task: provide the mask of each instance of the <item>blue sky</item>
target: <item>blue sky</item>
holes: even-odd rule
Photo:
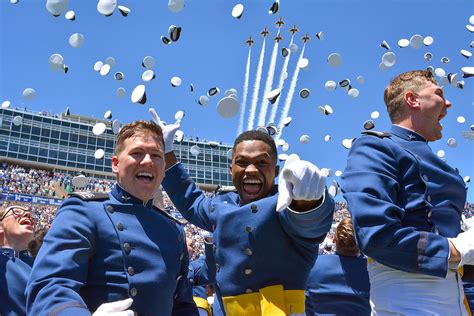
[[[307,32],[311,40],[306,44],[304,55],[310,62],[309,69],[300,71],[288,115],[294,119],[281,136],[289,145],[288,153],[295,153],[319,166],[344,171],[348,150],[341,145],[342,139],[359,137],[363,123],[373,111],[380,111],[380,117],[375,121],[377,130],[388,130],[390,125],[383,101],[383,91],[390,79],[402,72],[429,66],[441,67],[448,73],[461,73],[461,66],[473,66],[473,59],[466,59],[460,53],[461,49],[473,51],[469,46],[474,34],[465,29],[474,10],[471,0],[405,0],[391,1],[369,0],[280,0],[280,11],[274,15],[267,14],[273,1],[185,0],[185,9],[175,14],[168,9],[166,0],[116,1],[132,10],[126,18],[116,10],[112,16],[106,17],[97,12],[97,0],[70,0],[67,9],[76,12],[76,21],[65,20],[64,15],[53,17],[46,9],[44,0],[21,0],[16,4],[0,0],[0,103],[8,99],[14,107],[24,107],[36,111],[63,112],[68,106],[73,113],[102,117],[105,111],[111,110],[114,118],[125,123],[137,119],[149,119],[148,108],[153,106],[164,121],[171,121],[176,111],[184,110],[186,114],[181,126],[185,134],[211,140],[232,143],[238,131],[240,113],[231,118],[222,118],[215,109],[227,89],[236,88],[240,103],[243,99],[245,73],[249,49],[244,43],[250,35],[255,42],[251,49],[249,80],[244,126],[248,126],[248,116],[254,90],[255,78],[263,41],[260,33],[266,25],[270,33],[266,40],[256,114],[257,120],[268,73],[277,29],[275,23],[281,16],[285,22],[281,30],[283,40],[279,43],[272,88],[277,87],[284,60],[279,49],[289,46],[291,35],[288,30],[294,23],[300,29],[293,39],[300,49],[288,61],[288,78],[284,83],[276,116],[278,122],[289,90],[297,59],[303,47],[301,37]],[[448,86],[444,91],[453,104],[444,121],[443,139],[430,145],[434,151],[445,150],[447,162],[460,170],[461,175],[474,178],[474,145],[461,135],[474,123],[473,78],[467,78],[464,90]],[[156,59],[154,70],[156,78],[146,84],[147,101],[145,105],[131,103],[130,96],[133,88],[142,82],[142,59],[148,54]],[[340,81],[347,78],[361,92],[357,98],[351,98],[342,88],[329,92],[323,87],[327,80]],[[434,37],[432,46],[398,48],[397,41],[403,38],[409,39],[415,34]],[[384,72],[379,69],[382,55],[387,51],[378,45],[385,39],[397,57],[396,64]],[[50,71],[47,58],[54,53],[62,54],[70,70],[67,74]],[[167,35],[169,25],[182,26],[181,38],[167,47],[161,43],[160,36]],[[92,69],[96,61],[103,61],[110,56],[117,60],[108,76],[101,76]],[[195,100],[215,86],[220,88],[220,94],[211,98],[207,106],[200,106]],[[67,41],[72,33],[82,33],[86,40],[81,48],[72,48]],[[342,65],[336,68],[330,66],[325,59],[334,51],[342,55]],[[232,7],[241,2],[245,7],[241,20],[231,17]],[[25,100],[22,95],[24,88],[34,88],[38,95],[32,100]],[[328,116],[321,115],[317,108],[326,104],[331,105],[335,113]],[[178,87],[172,87],[169,80],[178,75],[183,83]],[[305,87],[312,92],[307,99],[300,98],[298,92]],[[125,80],[116,81],[112,75],[119,70],[125,74]],[[457,147],[449,148],[446,142],[451,136],[459,142]],[[126,97],[118,98],[115,92],[118,87],[126,88]],[[304,133],[312,137],[308,144],[300,144],[299,139]],[[434,55],[430,63],[422,57],[428,51]],[[462,124],[457,122],[457,116],[464,116],[467,121]],[[468,200],[474,202],[474,190],[470,189]],[[321,41],[314,36],[321,31],[325,34]],[[366,82],[361,84],[355,78],[361,74]],[[449,56],[450,62],[444,65],[440,59]],[[331,141],[325,143],[324,135],[332,135]],[[195,88],[194,93],[188,88],[192,82]]]

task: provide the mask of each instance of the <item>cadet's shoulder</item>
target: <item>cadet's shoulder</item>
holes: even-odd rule
[[[391,137],[391,133],[386,131],[381,131],[367,130],[360,133],[364,136],[375,136],[375,137],[383,139],[384,138],[389,138]]]
[[[187,222],[184,220],[176,218],[167,211],[165,210],[163,210],[154,206],[153,205],[153,209],[162,215],[169,219],[170,219],[176,223],[180,226],[182,226],[186,225]]]
[[[69,194],[69,198],[74,197],[79,199],[83,201],[104,201],[108,199],[109,199],[109,195],[106,193],[96,193],[88,191],[85,191],[81,192],[74,192]]]

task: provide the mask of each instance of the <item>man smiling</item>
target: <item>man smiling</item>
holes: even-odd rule
[[[355,141],[350,151],[341,186],[352,214],[358,245],[369,258],[368,270],[371,287],[370,296],[373,315],[467,315],[460,277],[456,270],[461,266],[474,264],[474,228],[461,234],[461,213],[466,201],[466,189],[462,178],[457,171],[435,155],[427,143],[442,138],[442,126],[440,122],[446,115],[451,104],[445,97],[442,89],[437,84],[431,72],[418,70],[404,73],[393,79],[385,90],[384,97],[388,113],[393,124],[390,132],[378,132],[370,131]]]
[[[64,314],[87,315],[96,309],[95,315],[132,315],[136,312],[141,315],[198,315],[192,296],[192,292],[186,277],[188,269],[188,259],[183,228],[163,211],[153,207],[153,196],[159,187],[164,176],[164,165],[163,138],[161,129],[151,122],[137,121],[122,127],[116,142],[116,155],[112,157],[112,169],[118,179],[110,194],[77,193],[63,203],[41,248],[32,271],[27,290],[27,310],[30,315]]]
[[[175,124],[164,126],[155,114],[155,122],[163,127],[164,133],[167,171],[162,185],[177,208],[188,221],[212,233],[216,247],[215,258],[217,266],[217,289],[220,293],[219,301],[227,315],[296,315],[304,313],[304,291],[309,273],[316,259],[318,252],[318,244],[323,241],[331,225],[334,202],[325,190],[325,176],[316,166],[292,154],[286,162],[279,179],[279,188],[275,187],[274,181],[279,171],[275,142],[269,135],[258,131],[247,131],[238,136],[234,143],[232,161],[230,168],[234,185],[238,193],[231,192],[208,199],[199,189],[172,152],[172,142],[179,124]]]

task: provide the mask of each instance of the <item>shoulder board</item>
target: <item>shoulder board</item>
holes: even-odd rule
[[[368,130],[369,131],[364,131],[360,134],[367,135],[369,135],[376,136],[380,138],[389,137],[391,136],[391,133],[389,132],[384,132]]]
[[[164,210],[158,208],[154,206],[153,208],[160,213],[166,217],[174,221],[180,225],[185,226],[187,222],[184,220],[178,219],[172,216],[171,214]]]
[[[109,195],[105,193],[95,193],[88,191],[84,191],[86,192],[74,192],[69,194],[69,197],[76,197],[82,200],[87,201],[100,201],[107,200],[109,197]]]

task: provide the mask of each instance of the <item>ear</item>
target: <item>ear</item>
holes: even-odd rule
[[[114,155],[113,157],[112,155],[112,171],[114,174],[118,174],[119,168],[119,162],[118,157]]]
[[[280,167],[278,164],[275,166],[275,178],[279,175]]]
[[[411,108],[418,108],[419,106],[419,102],[418,97],[414,92],[410,91],[409,91],[405,93],[403,98],[404,98],[405,103]]]
[[[232,176],[232,168],[233,164],[231,163],[229,166],[229,172]]]

